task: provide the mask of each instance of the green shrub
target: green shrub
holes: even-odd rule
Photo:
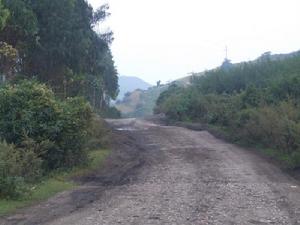
[[[89,104],[82,98],[69,98],[64,101],[57,100],[52,91],[44,85],[33,81],[21,81],[13,85],[7,85],[0,88],[0,139],[6,140],[0,143],[0,198],[17,198],[28,191],[27,188],[29,183],[35,182],[40,179],[42,175],[55,169],[62,168],[69,168],[81,164],[87,163],[88,157],[86,146],[88,139],[89,129],[92,118],[92,110]]]
[[[99,116],[100,115],[94,114],[92,118],[92,121],[90,125],[88,130],[88,134],[89,138],[86,144],[86,148],[92,150],[96,149],[105,148],[110,144],[110,129],[106,126],[106,122]]]
[[[98,112],[100,116],[104,118],[117,119],[121,118],[121,113],[117,108],[113,106],[114,107],[107,107],[103,109]]]
[[[174,85],[170,85],[167,91],[163,92],[158,99],[154,113],[164,113],[170,120],[191,121],[199,122],[210,125],[219,130],[225,130],[230,139],[246,144],[272,150],[274,152],[273,156],[283,162],[289,167],[300,167],[300,93],[299,89],[300,79],[300,51],[288,57],[276,60],[267,60],[263,57],[251,62],[235,64],[225,70],[221,67],[213,70],[207,71],[201,76],[195,76],[191,81],[192,85],[184,88]]]
[[[19,152],[20,158],[20,162],[19,166],[23,169],[20,175],[24,178],[26,182],[34,182],[39,179],[43,175],[45,171],[44,160],[42,159],[44,154],[47,152],[48,141],[43,141],[39,143],[37,143],[32,139],[25,137],[24,141],[21,143],[17,150]]]
[[[33,169],[27,166],[33,162],[32,158],[36,158],[31,152],[21,151],[13,146],[14,145],[9,145],[5,142],[0,142],[0,198],[17,198],[21,196],[28,191],[25,184],[25,179],[23,175],[28,176]],[[34,169],[40,165],[36,164],[35,165],[31,165]],[[30,171],[27,171],[28,168]]]
[[[89,104],[82,98],[70,98],[62,104],[62,109],[63,109],[58,122],[60,123],[60,131],[59,135],[55,141],[56,141],[58,145],[58,149],[62,149],[62,154],[60,158],[55,161],[59,164],[53,167],[71,167],[87,162],[87,152],[84,147],[88,137],[88,129],[90,125],[92,117],[92,110]],[[52,151],[49,151],[48,157],[50,161],[52,158]]]
[[[87,154],[84,147],[87,137],[87,131],[92,115],[92,111],[90,105],[81,98],[70,98],[65,101],[60,101],[56,99],[52,91],[44,85],[38,83],[33,81],[23,81],[14,85],[7,85],[0,89],[0,137],[7,141],[8,143],[12,143],[19,147],[24,149],[24,144],[28,139],[32,140],[30,144],[25,146],[25,148],[33,149],[34,153],[43,160],[43,169],[50,170],[62,167],[71,167],[85,162],[87,158]]]
[[[25,81],[15,85],[7,85],[0,89],[0,136],[10,143],[20,144],[24,139],[25,135],[37,141],[41,141],[47,137],[54,139],[58,136],[59,125],[57,122],[59,116],[61,112],[58,102],[55,100],[53,92],[44,85],[29,81]]]

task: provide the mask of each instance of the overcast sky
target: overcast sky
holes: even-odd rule
[[[120,75],[126,75],[137,76],[153,84],[158,80],[167,81],[182,77],[191,72],[200,72],[220,65],[225,57],[225,46],[228,46],[228,56],[233,62],[237,62],[254,59],[266,51],[274,53],[284,53],[300,50],[300,0],[178,0],[87,0],[96,8],[105,2],[110,4],[111,16],[106,23],[114,33],[114,41],[112,49],[117,68]]]

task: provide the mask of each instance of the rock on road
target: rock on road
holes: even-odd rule
[[[128,175],[128,181],[119,185],[111,185],[101,191],[101,196],[97,200],[81,209],[69,214],[52,219],[46,224],[51,225],[113,225],[118,224],[151,225],[160,224],[197,225],[211,224],[216,225],[243,224],[300,224],[300,188],[299,183],[276,167],[250,151],[225,142],[214,137],[206,131],[194,131],[179,127],[161,126],[142,120],[130,119],[110,120],[110,124],[122,133],[123,132],[137,142],[143,163]]]

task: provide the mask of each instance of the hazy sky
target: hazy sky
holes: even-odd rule
[[[225,46],[228,45],[228,58],[235,62],[253,59],[267,51],[274,53],[285,53],[300,49],[300,0],[167,0],[88,0],[95,8],[106,2],[110,5],[111,16],[106,23],[114,33],[115,40],[112,46],[113,55],[120,75],[128,75],[137,76],[153,84],[158,80],[167,81],[182,77],[191,72],[198,72],[215,67],[221,64],[225,56]]]

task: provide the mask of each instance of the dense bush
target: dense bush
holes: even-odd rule
[[[55,100],[53,92],[45,86],[28,81],[15,85],[8,85],[0,89],[0,136],[10,143],[20,144],[24,139],[25,135],[37,141],[43,140],[47,137],[54,139],[57,137],[59,128],[58,129],[59,124],[57,123],[61,109],[58,102]]]
[[[25,182],[30,182],[37,178],[41,176],[41,169],[42,161],[30,146],[26,144],[26,148],[17,148],[13,145],[9,145],[5,142],[0,142],[0,198],[16,198],[24,194],[27,190]]]
[[[191,86],[186,88],[180,88],[173,85],[159,97],[155,111],[157,113],[165,113],[170,120],[195,121],[223,128],[228,132],[232,140],[234,140],[272,150],[275,156],[282,161],[288,166],[294,168],[300,166],[300,66],[300,54],[293,54],[292,56],[275,60],[271,58],[260,58],[256,61],[234,65],[227,69],[219,68],[211,71],[207,71],[203,77],[193,77]]]
[[[92,118],[92,121],[90,126],[88,130],[88,140],[86,144],[86,148],[89,149],[93,149],[106,148],[110,143],[110,131],[112,131],[108,127],[106,123],[99,115],[95,114],[94,114]]]
[[[26,138],[32,139],[37,146],[41,149],[39,155],[44,161],[44,165],[48,169],[52,169],[63,166],[69,167],[77,164],[86,157],[83,148],[92,112],[90,106],[82,98],[70,98],[63,102],[55,99],[53,92],[44,85],[29,81],[25,81],[15,85],[8,85],[0,89],[0,137],[4,139],[9,143],[12,143],[20,147]]]
[[[107,107],[101,110],[98,110],[98,114],[102,116],[100,117],[114,119],[118,119],[121,118],[121,113],[116,107],[112,106],[108,107]]]
[[[52,91],[44,85],[30,81],[23,81],[14,85],[6,85],[0,89],[0,138],[4,140],[0,145],[0,196],[11,196],[18,195],[22,182],[33,182],[43,174],[55,169],[63,167],[66,168],[71,167],[87,162],[87,152],[85,148],[87,141],[89,128],[92,117],[92,111],[90,105],[81,98],[70,98],[65,101],[60,101],[56,99]]]
[[[105,4],[95,11],[86,0],[54,0],[48,1],[14,0],[0,0],[0,73],[1,77],[0,88],[0,197],[17,197],[28,182],[34,182],[41,176],[54,169],[70,167],[87,162],[87,153],[86,148],[88,140],[89,127],[92,117],[92,111],[90,105],[81,98],[66,98],[69,97],[82,96],[98,110],[108,107],[111,99],[115,99],[118,92],[118,77],[110,47],[112,40],[112,32],[96,32],[93,28],[99,26],[109,15],[108,11],[109,7]],[[31,79],[34,78],[52,87],[55,93],[44,85],[30,81],[19,81],[23,79]],[[15,85],[2,86],[7,82],[15,82]],[[117,112],[112,110],[112,115],[117,116]],[[63,101],[56,99],[60,97]]]

